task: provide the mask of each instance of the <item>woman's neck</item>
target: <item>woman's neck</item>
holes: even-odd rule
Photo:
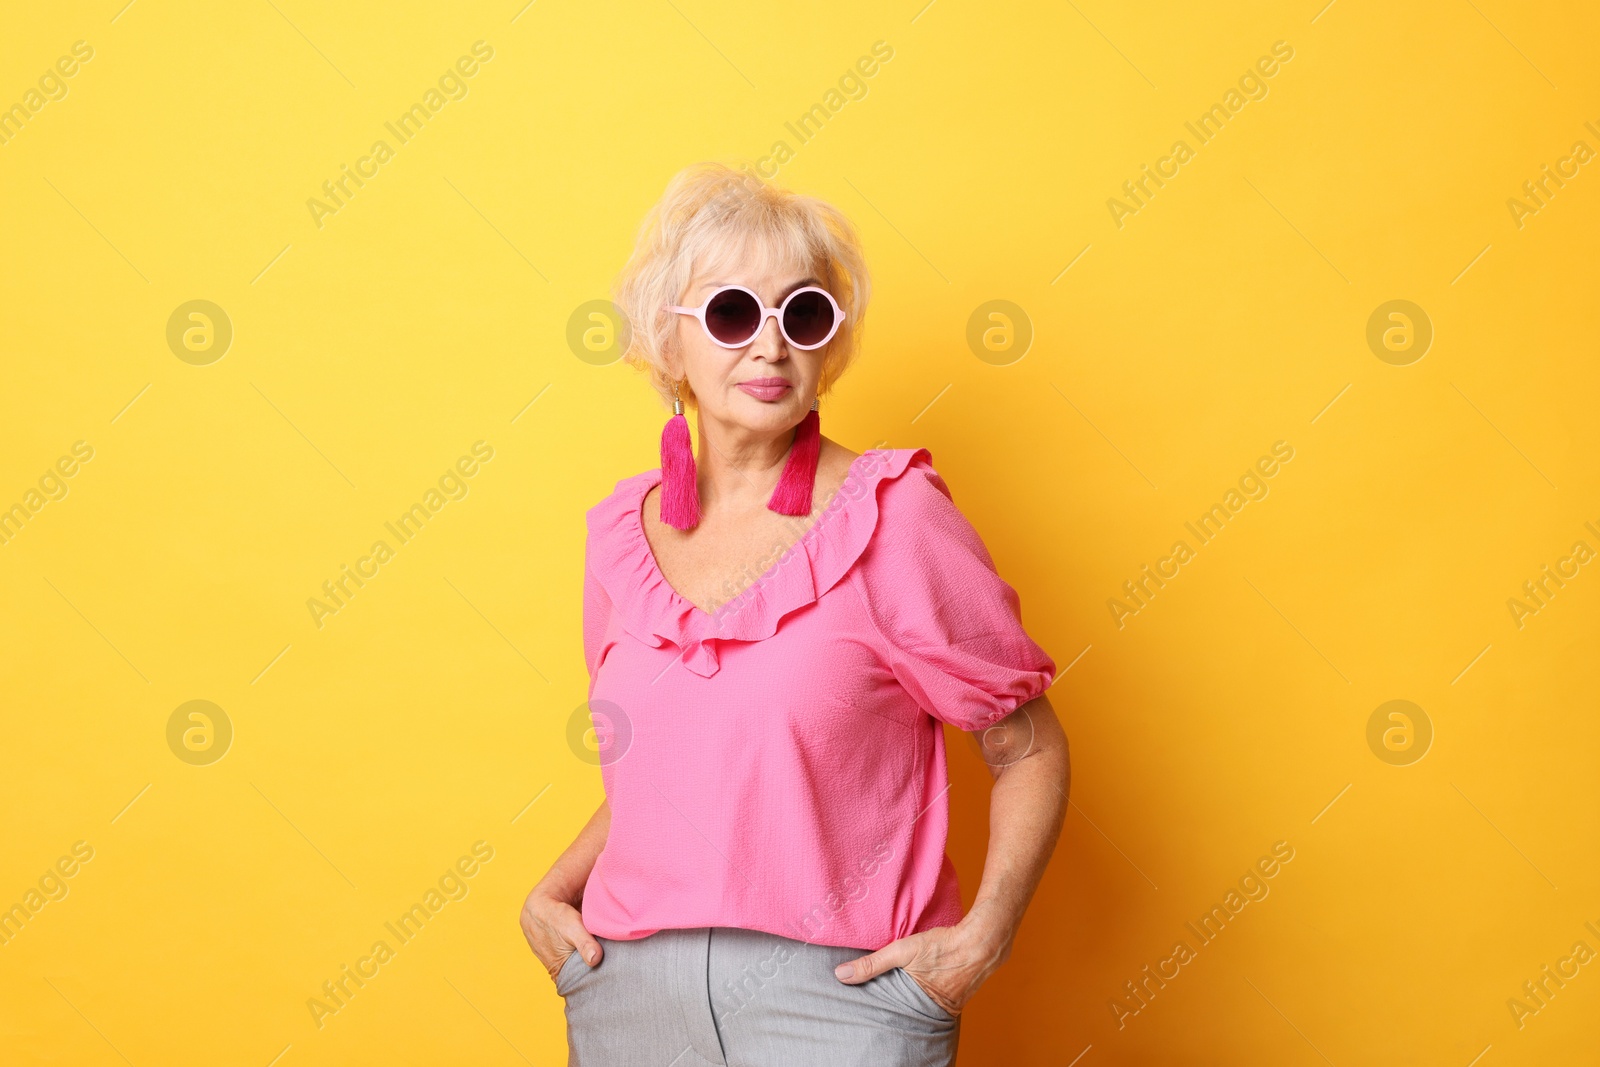
[[[796,432],[791,428],[769,437],[700,422],[698,431],[697,479],[701,509],[725,508],[737,510],[756,505],[764,506],[779,481]]]

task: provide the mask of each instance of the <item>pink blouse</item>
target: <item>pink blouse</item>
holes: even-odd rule
[[[586,929],[603,938],[636,939],[666,928],[724,926],[759,930],[809,942],[870,950],[921,930],[954,924],[963,916],[957,876],[946,855],[948,782],[942,721],[967,731],[982,730],[1046,691],[1055,674],[1054,661],[1024,632],[1017,593],[1000,577],[979,536],[953,503],[927,449],[870,450],[854,460],[845,481],[804,536],[744,592],[709,615],[679,595],[665,580],[646,539],[641,520],[642,500],[662,476],[656,469],[625,479],[588,513],[583,625],[591,707],[611,819],[608,839],[586,883],[581,910]]]

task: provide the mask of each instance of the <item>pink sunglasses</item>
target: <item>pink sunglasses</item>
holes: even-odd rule
[[[711,340],[721,347],[735,349],[749,345],[763,328],[768,317],[777,318],[781,334],[790,346],[804,351],[820,348],[833,338],[844,318],[844,314],[832,296],[824,289],[813,286],[802,287],[789,294],[777,308],[766,307],[757,294],[743,285],[727,285],[713,292],[699,308],[668,306],[667,310],[696,317]]]

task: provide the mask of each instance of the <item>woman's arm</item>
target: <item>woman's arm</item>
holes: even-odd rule
[[[1047,697],[1040,696],[976,737],[995,781],[990,798],[990,835],[983,874],[973,905],[960,922],[994,947],[997,966],[1006,960],[1025,911],[1043,875],[1062,828],[1070,789],[1070,762],[1067,738]]]
[[[990,835],[983,874],[973,905],[957,926],[924,931],[898,940],[869,955],[840,966],[840,979],[856,984],[900,965],[946,1010],[957,1015],[984,980],[1008,958],[1023,915],[1041,879],[1062,828],[1070,785],[1070,764],[1067,740],[1048,698],[1041,695],[976,736],[995,781],[990,797]]]
[[[606,842],[610,820],[609,805],[604,799],[571,845],[561,854],[527,897],[520,914],[520,924],[530,946],[553,979],[572,952],[579,951],[590,966],[598,963],[603,950],[583,925],[579,908],[588,877]]]

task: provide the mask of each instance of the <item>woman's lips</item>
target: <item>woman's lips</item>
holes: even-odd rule
[[[792,390],[793,386],[786,380],[779,378],[762,378],[749,380],[737,383],[737,387],[756,399],[764,401],[774,401],[780,399]]]

